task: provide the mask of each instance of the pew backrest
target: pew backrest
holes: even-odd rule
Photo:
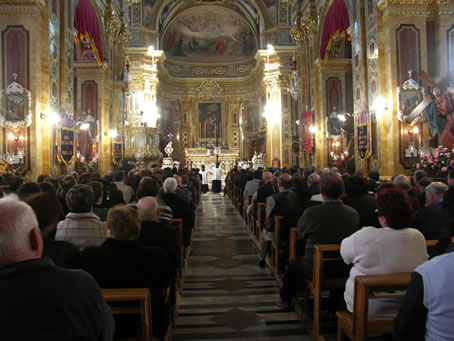
[[[112,289],[102,289],[105,301],[109,304],[113,315],[140,315],[141,327],[141,341],[152,341],[152,335],[151,296],[148,288],[114,288]],[[120,305],[116,304],[120,303]]]

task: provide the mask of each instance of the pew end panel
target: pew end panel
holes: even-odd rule
[[[368,316],[369,304],[370,300],[390,298],[402,298],[404,295],[410,281],[411,273],[398,273],[385,275],[359,276],[355,278],[355,292],[353,313],[347,312],[337,312],[338,322],[338,340],[345,340],[347,336],[351,341],[367,340],[369,333],[379,334],[392,333],[393,328],[394,318],[384,319],[375,319],[369,320]]]
[[[143,341],[151,341],[153,338],[152,328],[151,297],[150,292],[148,288],[116,288],[112,289],[102,289],[105,300],[110,307],[113,315],[140,315],[141,326],[140,335],[140,339]],[[120,303],[123,305],[115,305]]]

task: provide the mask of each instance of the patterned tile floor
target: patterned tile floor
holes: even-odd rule
[[[260,269],[257,265],[258,258],[249,236],[239,215],[229,199],[224,198],[221,194],[210,193],[202,196],[198,211],[196,229],[187,272],[184,283],[179,312],[173,337],[173,341],[194,340],[259,340],[263,341],[268,340],[311,340],[295,313],[282,313],[276,303],[279,291],[276,282],[268,269]]]

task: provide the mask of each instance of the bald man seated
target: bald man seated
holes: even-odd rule
[[[180,263],[180,254],[181,254],[178,237],[178,231],[172,226],[165,224],[159,223],[160,210],[158,201],[153,197],[145,197],[140,199],[137,205],[137,209],[142,219],[139,241],[145,246],[159,247],[166,251],[174,265],[178,267]]]
[[[114,321],[110,310],[96,281],[88,274],[81,270],[70,270],[56,267],[52,260],[46,257],[41,258],[43,250],[43,242],[36,217],[30,206],[10,196],[0,200],[0,334],[2,340],[44,340],[48,341],[67,340],[112,340],[114,332]]]

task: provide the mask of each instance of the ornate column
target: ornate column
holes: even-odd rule
[[[264,109],[264,117],[266,118],[267,140],[267,147],[265,160],[266,166],[277,167],[287,167],[291,166],[291,154],[292,142],[290,109],[288,88],[290,87],[290,76],[293,63],[291,59],[295,49],[294,47],[276,47],[276,50],[271,46],[266,50],[258,50],[256,57],[263,65],[263,85],[266,95],[266,105]]]
[[[226,134],[227,140],[228,148],[239,149],[242,144],[243,135],[240,134],[240,112],[241,98],[229,98],[227,101],[227,113],[228,111],[227,120],[227,124],[226,126],[227,130]],[[240,156],[241,158],[245,157],[249,157],[249,155],[243,155],[240,151]]]
[[[22,171],[29,169],[27,181],[35,181],[38,174],[49,171],[48,117],[50,113],[49,102],[49,33],[48,29],[49,25],[42,24],[48,22],[48,8],[46,2],[41,0],[31,0],[25,1],[9,0],[0,2],[0,38],[1,62],[3,66],[0,70],[0,91],[6,91],[9,85],[16,83],[23,87],[25,92],[30,91],[31,101],[26,100],[22,103],[20,112],[25,116],[31,115],[27,123],[14,127],[5,123],[11,119],[0,109],[0,121],[4,121],[0,125],[0,155],[9,152],[17,152],[17,148],[24,148],[25,154],[24,164],[21,165]],[[4,97],[0,100],[2,109],[6,109],[6,101]],[[19,137],[19,142],[9,139],[10,134]]]
[[[380,135],[380,158],[381,162],[380,175],[387,177],[404,172],[405,159],[404,150],[404,128],[405,123],[398,120],[397,115],[398,108],[397,87],[405,82],[408,78],[408,71],[412,70],[414,79],[418,81],[417,75],[422,71],[426,71],[428,65],[427,61],[428,45],[427,19],[431,14],[429,1],[399,0],[401,1],[388,0],[379,3],[377,16],[378,24],[378,80],[380,87],[378,95],[381,99],[381,105],[375,107]],[[436,63],[435,59],[430,63]]]
[[[196,115],[192,114],[193,103],[193,99],[190,97],[186,97],[182,98],[178,101],[179,105],[179,122],[175,122],[178,126],[174,128],[180,129],[179,130],[180,137],[177,150],[178,159],[183,160],[185,156],[184,150],[187,148],[193,148],[196,141],[195,138],[197,135],[197,126],[195,123]],[[193,122],[189,121],[191,117],[195,121]]]
[[[297,59],[297,67],[299,75],[299,113],[314,109],[314,86],[315,82],[314,77],[314,56],[317,55],[313,52],[315,32],[317,26],[316,11],[314,4],[310,2],[306,2],[298,11],[294,17],[295,24],[292,28],[290,33],[297,43],[298,58]],[[307,167],[313,165],[313,154],[300,156],[300,165]],[[301,144],[301,135],[299,143]]]

